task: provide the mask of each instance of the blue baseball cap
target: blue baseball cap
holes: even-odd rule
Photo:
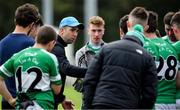
[[[67,26],[72,27],[77,27],[81,30],[85,29],[84,28],[84,26],[81,22],[80,24],[79,22],[75,17],[69,16],[70,17],[66,17],[62,19],[59,25],[59,29],[60,28]]]

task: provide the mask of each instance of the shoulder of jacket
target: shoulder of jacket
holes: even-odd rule
[[[78,50],[77,51],[76,53],[85,53],[87,50],[87,45],[85,45]]]

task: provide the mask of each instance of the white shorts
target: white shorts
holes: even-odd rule
[[[179,109],[180,109],[180,99],[176,99],[176,108]]]
[[[31,105],[26,108],[26,110],[43,110],[43,108],[41,108],[41,106],[37,103],[34,101],[33,100],[34,105],[33,106]]]
[[[176,104],[155,104],[155,108],[154,106],[155,110],[176,110]]]

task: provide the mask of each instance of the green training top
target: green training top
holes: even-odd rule
[[[158,46],[153,43],[149,38],[144,38],[144,42],[145,40],[143,47],[152,55],[156,62],[156,64],[159,58],[159,51]]]
[[[29,97],[31,99],[35,99],[36,102],[44,109],[54,109],[54,104],[53,106],[54,100],[52,90],[50,86],[51,82],[53,84],[60,85],[61,83],[61,77],[58,71],[58,63],[56,57],[52,54],[43,49],[30,47],[30,48],[25,49],[14,55],[6,62],[0,67],[0,75],[4,78],[10,77],[14,75],[15,75],[17,93],[26,93]]]
[[[175,50],[171,44],[165,41],[158,37],[150,40],[153,42],[158,46],[159,50],[159,55],[160,55],[159,59],[159,63],[157,64],[158,80],[158,91],[157,89],[158,94],[157,96],[156,103],[172,104],[174,103],[175,105],[176,88],[176,77],[178,69],[178,58],[176,50]]]
[[[167,35],[163,37],[160,37],[165,41],[166,41],[171,44],[172,44],[176,42],[171,41],[169,37]]]
[[[177,42],[172,45],[175,47],[175,48],[178,54],[178,60],[179,61],[178,68],[179,72],[180,70],[180,41],[177,41]],[[176,99],[180,99],[180,89],[178,89],[176,95]]]

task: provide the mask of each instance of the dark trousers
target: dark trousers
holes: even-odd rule
[[[92,107],[94,108],[92,109],[119,109],[117,108],[112,106],[106,105],[96,105]]]
[[[4,101],[2,101],[2,110],[9,109],[10,110],[14,110],[15,108],[11,106],[8,102]]]
[[[58,107],[59,103],[55,103],[54,106],[54,110],[58,110]]]

